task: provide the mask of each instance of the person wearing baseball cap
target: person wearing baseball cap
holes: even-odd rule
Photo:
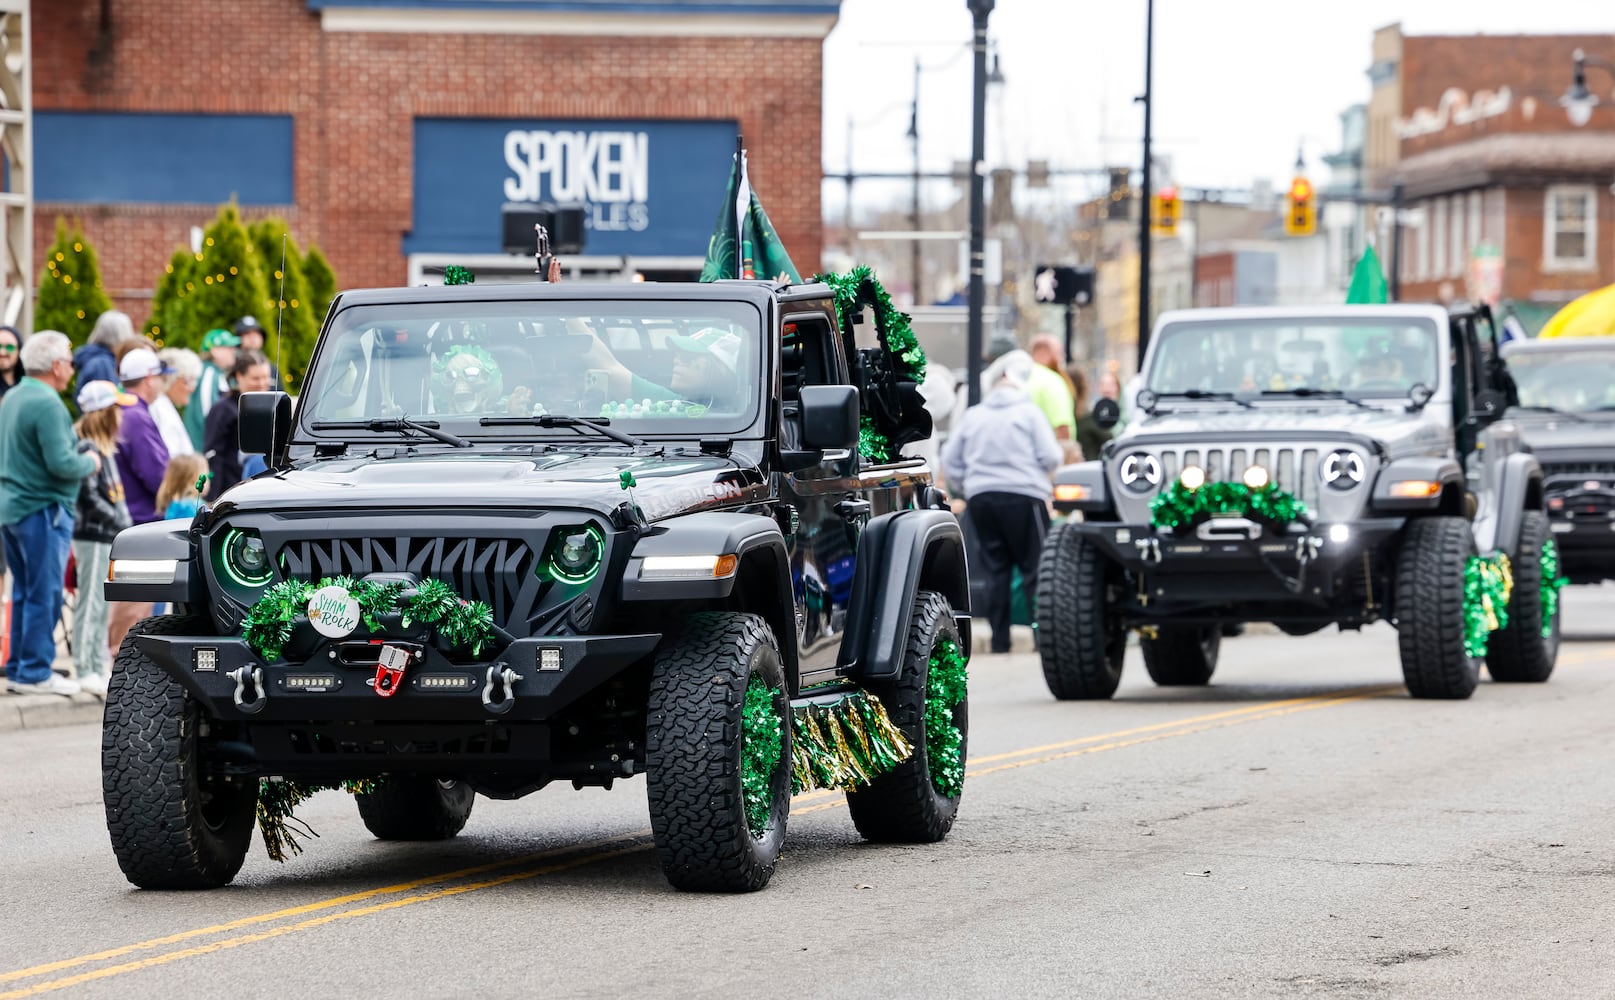
[[[125,390],[136,399],[124,408],[114,456],[123,485],[126,504],[133,523],[138,524],[161,520],[162,512],[156,508],[156,498],[163,482],[170,455],[150,408],[164,390],[165,376],[174,373],[150,348],[140,347],[125,354],[119,365],[119,375]],[[141,618],[150,615],[153,607],[150,602],[117,602],[109,607],[108,647],[117,649],[131,626]]]
[[[239,341],[239,347],[244,350],[264,351],[267,333],[254,316],[248,315],[243,317],[234,324],[233,330]],[[271,389],[279,389],[280,373],[277,365],[272,360],[270,363]]]
[[[667,341],[678,349],[668,386],[675,397],[711,406],[731,402],[737,387],[737,373],[742,339],[730,330],[719,327],[706,327],[687,336],[672,336]]]
[[[204,445],[206,416],[218,399],[227,393],[229,388],[228,373],[234,365],[236,349],[240,346],[241,339],[229,330],[218,328],[207,331],[202,340],[200,353],[203,359],[203,371],[184,413],[184,422],[195,449],[200,452]]]

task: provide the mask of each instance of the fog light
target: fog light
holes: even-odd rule
[[[1259,490],[1265,488],[1269,483],[1270,479],[1268,471],[1260,465],[1253,465],[1246,469],[1243,475],[1243,483],[1252,490]]]
[[[1201,467],[1191,465],[1184,468],[1179,477],[1179,481],[1184,488],[1192,491],[1200,488],[1206,481],[1206,473]]]
[[[425,674],[415,677],[416,688],[428,690],[470,690],[476,681],[472,676],[460,674]]]
[[[562,669],[562,649],[554,647],[542,647],[539,652],[539,670],[544,671],[558,671]]]
[[[218,663],[218,649],[210,647],[193,649],[193,671],[198,672],[216,672]]]
[[[1330,526],[1328,530],[1328,538],[1330,542],[1337,544],[1343,544],[1349,540],[1351,535],[1349,527],[1343,524],[1336,524]]]
[[[284,686],[290,690],[299,690],[314,693],[329,691],[338,686],[337,678],[333,675],[327,674],[312,675],[290,674],[284,678]]]

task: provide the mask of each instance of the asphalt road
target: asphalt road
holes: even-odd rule
[[[971,666],[971,767],[959,820],[947,842],[919,848],[860,844],[838,796],[818,792],[795,801],[786,856],[765,892],[741,897],[683,896],[666,887],[649,847],[642,782],[605,792],[552,788],[516,803],[480,800],[464,835],[445,845],[388,845],[369,839],[345,795],[324,792],[299,812],[322,836],[284,866],[255,848],[235,886],[203,895],[136,892],[123,881],[106,842],[98,784],[98,731],[90,725],[0,734],[0,895],[4,916],[0,996],[174,997],[798,996],[1608,997],[1615,994],[1615,766],[1615,588],[1567,591],[1568,640],[1552,681],[1539,687],[1484,684],[1467,703],[1411,702],[1402,691],[1391,630],[1293,639],[1263,634],[1227,641],[1210,689],[1154,689],[1131,650],[1127,677],[1114,703],[1055,703],[1045,691],[1035,656],[979,657]]]

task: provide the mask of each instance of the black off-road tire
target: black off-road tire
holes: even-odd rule
[[[207,635],[212,629],[207,619],[185,616],[156,616],[135,624],[119,648],[109,682],[103,721],[102,758],[103,796],[109,834],[118,864],[130,882],[145,889],[207,889],[228,884],[241,868],[254,831],[258,788],[258,778],[214,779],[205,773],[201,729],[205,720],[202,708],[134,642],[138,635]]]
[[[1144,664],[1152,680],[1159,686],[1203,686],[1209,683],[1217,665],[1223,632],[1219,626],[1161,626],[1155,638],[1141,638],[1140,645]]]
[[[1464,578],[1468,559],[1477,553],[1469,522],[1456,516],[1432,516],[1412,520],[1406,528],[1397,564],[1396,585],[1396,621],[1402,669],[1409,693],[1413,698],[1448,699],[1469,699],[1477,685],[1481,657],[1469,657],[1465,651]]]
[[[672,886],[685,891],[746,892],[763,889],[775,869],[785,836],[791,792],[791,720],[780,653],[770,626],[758,615],[731,612],[694,613],[658,650],[650,683],[646,741],[648,802],[657,855]],[[772,799],[768,822],[758,836],[748,826],[742,785],[743,707],[751,676],[758,675],[775,693],[774,704],[783,725],[782,757],[771,778]]]
[[[862,788],[846,794],[849,812],[860,835],[871,841],[893,843],[933,843],[944,839],[954,822],[962,793],[950,797],[942,794],[935,785],[927,746],[925,720],[930,664],[933,649],[941,639],[950,639],[964,653],[950,604],[940,593],[925,591],[917,593],[906,642],[901,673],[894,682],[867,685],[870,692],[880,699],[892,720],[915,748],[908,759]],[[961,731],[961,765],[966,760],[968,744],[968,696],[953,707],[952,722]]]
[[[368,830],[378,839],[398,841],[433,841],[450,839],[462,830],[469,818],[475,801],[475,791],[463,781],[438,779],[432,776],[408,774],[388,776],[377,780],[374,791],[354,795],[361,819]]]
[[[1037,643],[1045,679],[1051,693],[1059,700],[1091,700],[1112,698],[1120,682],[1126,645],[1126,631],[1110,612],[1111,590],[1120,574],[1097,547],[1066,522],[1052,526],[1040,557],[1036,600]]]
[[[1508,605],[1506,625],[1490,634],[1486,660],[1488,671],[1495,682],[1541,683],[1548,680],[1554,669],[1560,641],[1559,624],[1561,613],[1556,610],[1553,621],[1543,623],[1541,548],[1552,537],[1548,518],[1540,511],[1526,511],[1522,520],[1516,553],[1511,562],[1513,589]],[[1548,635],[1543,636],[1545,623]]]

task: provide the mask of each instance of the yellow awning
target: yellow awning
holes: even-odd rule
[[[1586,294],[1570,302],[1548,320],[1539,333],[1538,338],[1590,336],[1615,336],[1615,284]]]

